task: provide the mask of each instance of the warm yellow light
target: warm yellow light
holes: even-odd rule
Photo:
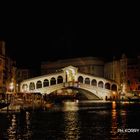
[[[113,91],[113,95],[117,94],[115,93],[117,92]]]
[[[14,84],[15,83],[11,82],[9,87],[11,91],[14,89]]]

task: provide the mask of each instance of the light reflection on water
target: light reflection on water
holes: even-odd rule
[[[28,139],[30,139],[32,136],[31,126],[30,117],[30,113],[28,112],[26,112],[26,132],[24,136],[25,137]]]
[[[135,135],[139,136],[138,133],[131,134],[125,133],[118,133],[118,129],[135,128],[139,129],[138,120],[140,116],[140,110],[138,109],[133,110],[133,106],[127,104],[127,106],[123,105],[126,108],[117,108],[116,102],[112,102],[111,107],[107,110],[108,104],[101,104],[101,107],[99,106],[100,104],[93,104],[93,102],[85,102],[81,104],[77,102],[64,102],[63,105],[59,106],[60,110],[48,111],[33,112],[11,113],[0,113],[0,139],[15,140],[47,140],[45,139],[52,140],[85,140],[91,139],[89,140],[100,139],[124,139],[135,138]]]
[[[118,128],[122,128],[120,129],[125,128],[123,125],[126,125],[126,122],[124,122],[121,124],[120,123],[118,119],[119,119],[119,116],[122,117],[122,115],[121,113],[119,114],[119,112],[117,110],[116,105],[117,107],[116,102],[112,102],[112,118],[111,122],[112,124],[111,129],[111,133],[110,131],[112,139],[128,139],[128,137],[126,133],[119,134],[118,132]],[[126,112],[125,110],[120,110],[120,112]],[[125,115],[123,116],[125,119],[126,115],[127,114],[122,114]],[[123,119],[121,120],[123,121]]]
[[[78,105],[77,102],[71,102],[67,101],[69,102],[64,102],[64,108],[63,106],[64,115],[65,129],[64,133],[65,135],[65,139],[68,140],[78,140],[79,138],[80,130],[78,120],[78,111],[77,113],[78,109]]]
[[[31,139],[32,135],[31,127],[30,118],[30,114],[29,112],[25,112],[25,114],[16,114],[18,113],[12,114],[7,114],[9,119],[9,123],[8,125],[7,132],[8,133],[4,134],[6,139],[11,140],[22,140],[23,138],[29,140],[27,139]],[[3,133],[5,133],[4,131]]]
[[[14,114],[13,113],[11,121],[11,125],[9,127],[7,131],[8,135],[8,139],[11,140],[16,140],[17,138],[17,128],[16,115]]]
[[[114,136],[116,136],[117,132],[118,125],[117,122],[117,118],[118,120],[117,115],[116,106],[116,102],[112,102],[112,118],[111,122],[112,122],[111,130],[111,134]]]

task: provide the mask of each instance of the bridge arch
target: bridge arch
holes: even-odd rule
[[[103,81],[99,81],[98,83],[98,87],[103,88],[104,86],[104,85]]]
[[[42,83],[39,79],[39,81],[37,81],[36,86],[37,90],[39,88],[42,88]]]
[[[83,83],[84,79],[82,76],[79,76],[78,78],[78,82]]]
[[[92,79],[91,84],[93,86],[97,86],[97,82],[96,79]]]
[[[109,89],[110,91],[110,85],[111,87],[110,83],[106,82],[108,83],[105,83],[105,89]]]
[[[43,83],[43,87],[45,87],[49,86],[49,80],[48,79],[44,79]]]
[[[35,83],[34,82],[30,82],[29,86],[29,90],[35,90]]]
[[[28,88],[28,84],[23,84],[22,87],[23,91],[25,91],[26,92]]]
[[[59,75],[57,78],[57,84],[63,83],[63,77]]]
[[[116,84],[112,84],[111,89],[111,90],[116,91],[117,91],[117,85]]]
[[[90,78],[86,77],[85,80],[85,84],[89,84],[90,86]]]
[[[50,85],[56,85],[56,80],[53,76],[50,80]]]

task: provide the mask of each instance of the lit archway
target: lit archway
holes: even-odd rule
[[[103,88],[103,81],[99,81],[98,83],[98,87]]]
[[[83,77],[81,76],[78,77],[78,82],[83,83]]]
[[[85,84],[90,84],[90,79],[89,78],[85,78]]]
[[[94,78],[91,83],[93,86],[97,86],[97,82]]]
[[[45,87],[49,86],[49,80],[47,79],[45,79],[43,83],[43,87]]]
[[[42,88],[42,82],[41,81],[37,81],[36,86],[37,90],[39,88]]]
[[[57,80],[57,84],[63,83],[63,77],[62,76],[58,76]]]
[[[117,87],[114,83],[111,87],[111,90],[116,91],[117,91]]]
[[[56,84],[56,80],[53,76],[50,81],[50,85],[55,85]]]
[[[29,85],[29,90],[34,90],[35,88],[35,83],[33,82],[32,81]]]
[[[105,83],[105,89],[109,89],[110,91],[110,83]]]

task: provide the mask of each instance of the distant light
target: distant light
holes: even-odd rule
[[[113,95],[117,94],[115,93],[117,92],[113,91]]]

